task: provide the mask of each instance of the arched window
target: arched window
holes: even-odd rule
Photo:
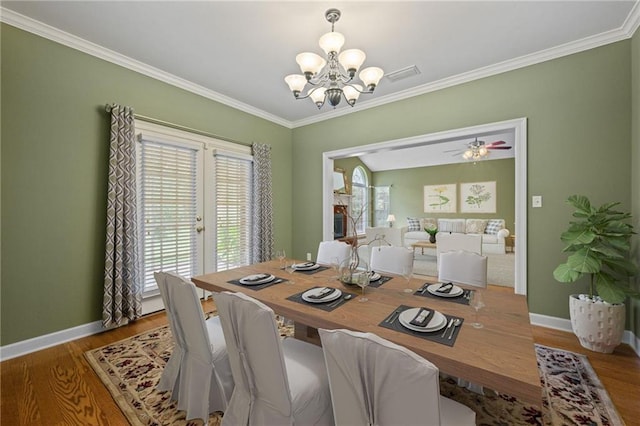
[[[363,167],[359,166],[354,169],[352,176],[352,188],[351,211],[351,215],[354,220],[356,220],[356,234],[364,234],[368,224],[369,212],[368,179],[367,175]]]

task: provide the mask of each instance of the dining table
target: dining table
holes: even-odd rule
[[[192,280],[197,287],[214,293],[225,291],[244,293],[271,307],[275,313],[293,321],[295,325],[294,337],[321,345],[316,329],[344,329],[372,333],[410,350],[437,366],[441,372],[519,399],[538,407],[542,407],[542,392],[526,296],[514,294],[513,290],[490,286],[483,288],[459,286],[466,291],[481,291],[485,305],[478,313],[478,320],[484,327],[476,329],[470,324],[475,321],[476,311],[464,300],[442,297],[424,291],[427,285],[438,284],[437,277],[414,276],[408,281],[405,277],[382,273],[385,278],[384,283],[377,287],[365,287],[366,302],[360,301],[362,288],[343,283],[335,269],[326,265],[316,270],[287,272],[280,261],[274,260],[193,277]],[[408,330],[398,325],[398,312],[409,308],[423,308],[444,315],[447,321],[446,332],[453,328],[451,340],[439,330],[434,333],[419,333]],[[327,303],[309,303],[300,297],[304,292],[317,287],[330,287],[342,290],[342,297]],[[244,277],[261,274],[272,275],[276,278],[270,285],[244,285],[237,281]],[[450,327],[456,318],[461,322],[458,327]],[[406,293],[407,286],[415,291]],[[353,296],[345,299],[346,294]]]

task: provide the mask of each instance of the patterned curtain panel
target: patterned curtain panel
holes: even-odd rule
[[[141,316],[142,289],[138,284],[138,257],[137,234],[136,199],[135,138],[134,113],[132,108],[116,105],[111,105],[106,107],[111,114],[109,170],[108,181],[107,207],[106,252],[104,277],[103,326],[109,328],[121,326]]]
[[[270,145],[265,144],[253,143],[252,146],[254,179],[253,180],[253,198],[254,202],[253,219],[253,228],[254,241],[252,257],[253,263],[271,260],[273,255],[274,240],[273,237],[273,215],[272,192],[272,182]]]

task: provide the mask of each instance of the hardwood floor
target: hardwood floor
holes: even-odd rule
[[[82,355],[87,351],[166,324],[166,316],[162,313],[147,316],[125,327],[80,339],[0,363],[1,389],[0,425],[127,425],[127,421],[107,390]],[[621,345],[611,355],[599,354],[582,348],[573,334],[565,332],[534,326],[533,332],[536,343],[585,354],[607,390],[620,414],[628,425],[640,425],[640,359],[628,345]],[[206,311],[214,309],[213,302],[207,301],[204,305]]]

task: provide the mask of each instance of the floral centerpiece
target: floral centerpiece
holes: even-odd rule
[[[438,227],[432,224],[428,224],[424,229],[427,233],[430,235],[429,242],[434,243],[436,242],[436,235],[438,231]]]

